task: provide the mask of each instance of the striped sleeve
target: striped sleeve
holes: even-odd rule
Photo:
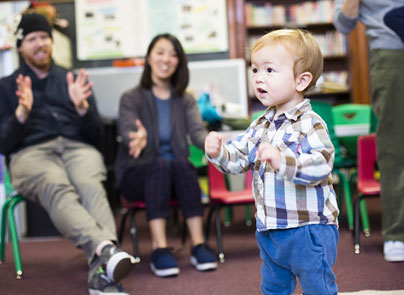
[[[321,183],[331,172],[333,167],[334,153],[334,149],[325,124],[322,120],[314,116],[303,116],[301,124],[303,132],[301,138],[299,139],[297,153],[294,153],[286,150],[281,153],[281,165],[278,173],[288,180],[296,184],[305,185],[315,185]]]

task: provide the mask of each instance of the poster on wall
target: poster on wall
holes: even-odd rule
[[[2,50],[10,48],[14,46],[15,44],[14,32],[15,32],[18,22],[20,18],[20,14],[30,5],[29,1],[16,1],[14,2],[6,2],[0,3],[0,49]]]
[[[18,62],[18,57],[15,50],[15,32],[20,19],[21,13],[30,5],[29,1],[15,1],[13,2],[4,2],[0,3],[0,77],[6,76],[12,73],[17,66]]]
[[[78,60],[95,60],[144,56],[150,41],[156,34],[169,32],[180,40],[187,54],[200,53],[225,52],[229,49],[226,7],[226,0],[135,0],[75,0],[77,51]]]

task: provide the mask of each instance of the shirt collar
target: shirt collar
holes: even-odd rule
[[[282,114],[277,118],[280,119],[284,119],[285,117],[290,120],[296,121],[302,114],[307,112],[311,110],[310,100],[309,99],[305,99],[300,103],[296,105],[296,106]],[[267,120],[272,121],[274,116],[276,112],[276,110],[275,106],[271,106],[265,111],[264,115]]]

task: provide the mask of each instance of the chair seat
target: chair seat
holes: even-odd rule
[[[375,178],[376,173],[375,169],[377,162],[376,135],[373,132],[372,134],[359,136],[358,141],[358,176],[357,187],[360,195],[355,199],[355,207],[354,238],[354,250],[355,254],[360,254],[360,217],[362,217],[363,231],[367,237],[370,235],[369,222],[366,211],[366,207],[365,199],[372,197],[380,197],[380,183]]]
[[[378,181],[374,180],[369,180],[367,181],[362,181],[358,182],[358,189],[361,194],[368,195],[379,195],[380,193],[380,184]]]
[[[247,205],[254,204],[254,200],[252,190],[252,175],[251,170],[245,173],[244,185],[245,189],[238,191],[229,191],[225,181],[225,175],[220,171],[211,163],[209,161],[208,166],[209,192],[211,208],[210,208],[206,225],[205,235],[205,239],[208,240],[211,217],[215,211],[216,234],[217,240],[217,249],[219,260],[222,264],[224,261],[224,256],[221,227],[221,216],[220,212],[222,207],[228,207],[238,205]]]
[[[133,254],[136,263],[140,262],[139,248],[138,243],[137,230],[135,222],[135,215],[137,211],[146,209],[146,201],[129,201],[121,194],[120,196],[121,208],[126,209],[122,216],[120,228],[119,227],[118,239],[119,243],[122,243],[125,227],[126,220],[129,215],[130,217],[130,233],[132,238]],[[186,240],[186,232],[185,219],[184,221],[182,237],[182,245],[184,245]],[[175,199],[170,199],[170,207],[175,208],[179,207],[179,202]]]
[[[254,198],[253,198],[251,189],[246,189],[242,191],[238,191],[216,190],[210,193],[210,200],[212,204],[226,204],[228,205],[240,203],[250,203],[248,202],[254,203]]]
[[[145,209],[146,207],[146,202],[144,201],[129,201],[122,196],[120,197],[121,205],[122,207],[126,209]],[[171,200],[170,201],[170,206],[173,207],[178,206],[178,204],[177,200],[173,199]]]

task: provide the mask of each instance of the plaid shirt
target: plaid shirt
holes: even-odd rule
[[[275,107],[268,108],[264,114],[252,123],[248,129],[235,139],[228,142],[224,145],[219,156],[209,160],[225,173],[239,173],[252,169],[253,175],[253,193],[257,210],[257,231],[263,231],[273,229],[281,229],[292,228],[310,224],[331,224],[338,225],[337,219],[339,212],[335,194],[332,184],[332,172],[334,157],[334,149],[325,123],[311,108],[310,102],[307,98],[303,102],[274,119]],[[256,157],[256,152],[261,142],[268,142],[280,149],[281,163],[279,171],[275,171],[270,164],[261,161]]]

